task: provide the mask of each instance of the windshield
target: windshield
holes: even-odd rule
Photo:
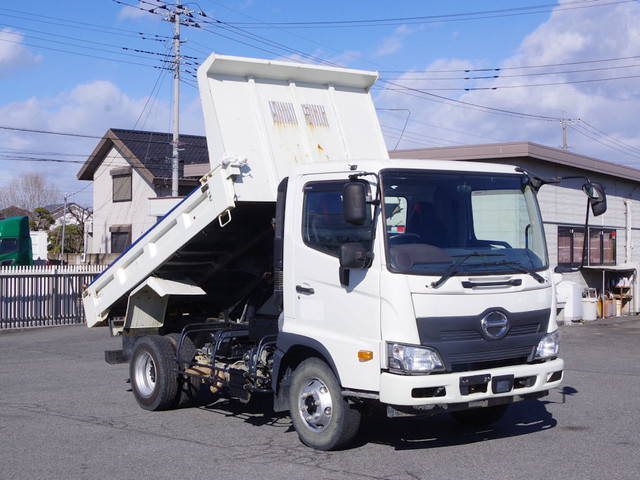
[[[543,270],[548,266],[543,227],[534,192],[525,182],[524,176],[513,174],[482,174],[462,172],[447,173],[406,170],[382,171],[387,257],[389,268],[396,272],[430,275],[442,275],[454,268],[456,274],[475,274],[506,273]],[[462,263],[458,261],[468,256]]]
[[[17,238],[2,238],[0,241],[0,255],[12,253],[16,251],[18,246],[18,242]]]

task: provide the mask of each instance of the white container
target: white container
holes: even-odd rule
[[[593,321],[597,319],[597,298],[582,298],[582,317],[583,321]]]
[[[198,81],[204,117],[211,169],[224,162],[243,163],[242,176],[236,180],[235,193],[238,201],[275,201],[278,182],[287,176],[295,165],[341,161],[355,164],[363,160],[385,160],[389,157],[370,92],[377,77],[376,72],[259,59],[235,57],[213,54],[198,69]]]
[[[40,260],[47,261],[48,231],[31,231],[30,234],[31,239],[32,247],[33,260]]]
[[[581,301],[582,297],[582,289],[576,282],[568,281],[561,281],[556,285],[557,305],[560,309],[564,307],[563,314],[563,318],[566,324],[572,321],[577,321],[581,319],[583,314]]]

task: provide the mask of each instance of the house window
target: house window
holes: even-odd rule
[[[122,202],[131,201],[132,197],[132,177],[131,168],[127,167],[128,168],[121,168],[113,169],[110,171],[112,179],[112,202]]]
[[[342,193],[345,181],[328,181],[326,182],[316,182],[305,185],[304,190],[303,218],[302,233],[304,243],[311,248],[338,257],[342,244],[350,242],[357,242],[369,245],[371,241],[370,227],[371,217],[361,227],[345,222],[343,215],[342,198]]]
[[[581,264],[584,242],[584,229],[580,227],[574,227],[558,226],[558,265],[577,266]]]
[[[131,225],[112,225],[109,229],[110,233],[111,253],[122,253],[131,243]]]
[[[617,232],[613,229],[591,228],[589,230],[589,265],[616,265],[616,244]]]
[[[617,235],[615,229],[589,228],[588,242],[587,247],[587,258],[585,258],[585,264],[592,265],[616,265],[616,239]],[[576,227],[558,226],[558,265],[579,266],[581,262],[582,251],[584,243],[584,228],[580,227]]]

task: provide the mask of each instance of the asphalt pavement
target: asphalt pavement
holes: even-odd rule
[[[0,479],[166,479],[340,479],[353,478],[406,480],[425,479],[520,479],[531,478],[615,480],[640,478],[640,320],[634,319],[562,327],[562,355],[568,364],[564,386],[543,399],[515,404],[499,424],[485,430],[472,430],[458,426],[448,416],[390,420],[383,418],[368,419],[352,449],[336,452],[316,452],[300,444],[287,416],[272,414],[267,398],[246,406],[223,400],[207,406],[163,412],[147,412],[138,407],[128,385],[128,366],[105,364],[103,350],[119,348],[119,339],[110,338],[106,329],[91,330],[82,326],[52,328],[0,334]]]

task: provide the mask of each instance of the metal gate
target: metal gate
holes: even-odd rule
[[[85,323],[85,318],[81,300],[82,290],[107,266],[101,265],[71,265],[62,267],[42,266],[6,267],[0,268],[0,329],[60,325]]]

